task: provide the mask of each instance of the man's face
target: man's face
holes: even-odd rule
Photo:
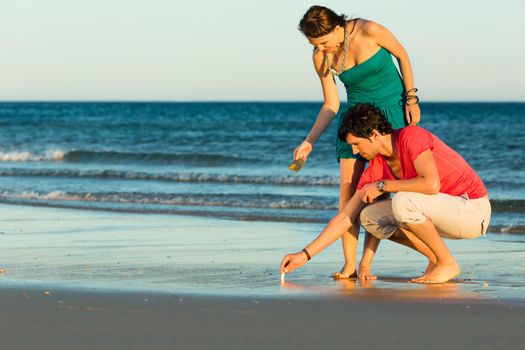
[[[346,138],[347,144],[351,145],[353,153],[361,155],[364,159],[370,160],[374,159],[377,155],[379,150],[379,143],[375,134],[374,134],[369,138],[365,138],[357,137],[349,133]]]

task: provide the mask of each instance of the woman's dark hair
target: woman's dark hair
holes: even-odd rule
[[[356,137],[365,138],[369,138],[372,136],[373,130],[377,130],[381,135],[392,133],[392,127],[390,123],[379,109],[372,104],[357,104],[352,107],[344,114],[338,130],[338,138],[346,142],[346,138],[349,133]]]
[[[312,6],[307,11],[299,23],[298,30],[308,37],[315,38],[323,36],[331,32],[337,25],[344,27],[347,19],[346,15],[337,15],[334,11],[322,6]]]

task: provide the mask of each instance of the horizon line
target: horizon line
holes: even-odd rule
[[[31,100],[0,100],[0,103],[324,103],[320,100],[159,100],[137,100],[126,99],[118,100],[120,99],[110,100],[95,99],[77,100],[69,99],[61,100],[37,100],[39,99]],[[433,103],[479,103],[481,104],[486,103],[525,103],[525,100],[432,100],[428,101],[420,101],[420,104]],[[341,102],[341,104],[346,104],[346,102]]]

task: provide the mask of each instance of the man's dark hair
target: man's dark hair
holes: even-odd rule
[[[392,133],[392,127],[390,123],[379,109],[372,104],[356,104],[347,111],[344,114],[338,130],[338,138],[346,142],[346,138],[349,133],[356,137],[365,138],[371,138],[374,129],[378,131],[381,135]]]

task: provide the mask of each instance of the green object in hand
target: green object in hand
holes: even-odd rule
[[[293,171],[298,172],[304,167],[305,163],[306,162],[302,159],[295,159],[289,166],[289,170]]]

